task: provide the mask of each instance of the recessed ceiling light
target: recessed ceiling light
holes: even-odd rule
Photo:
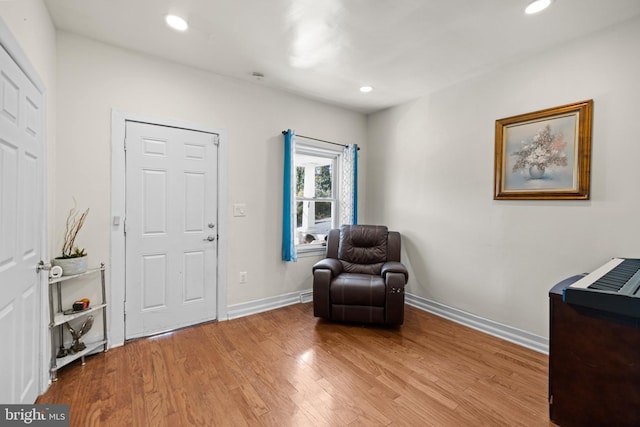
[[[179,31],[185,31],[188,29],[188,25],[186,21],[182,18],[176,15],[168,14],[165,18],[166,23],[172,28]]]
[[[372,91],[374,87],[370,86],[367,85],[365,86],[360,87],[360,92],[364,93],[368,93]]]
[[[545,9],[551,4],[552,0],[534,0],[526,7],[525,12],[527,14],[534,14],[539,12]]]

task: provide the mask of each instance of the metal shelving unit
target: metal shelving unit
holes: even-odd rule
[[[76,275],[64,276],[49,279],[49,305],[50,321],[49,326],[51,337],[51,353],[50,376],[52,381],[57,381],[57,370],[80,358],[83,366],[85,363],[85,356],[90,353],[94,352],[102,346],[104,351],[107,351],[106,293],[105,284],[105,266],[102,262],[100,267],[88,269],[86,272]],[[62,293],[65,282],[81,277],[97,274],[100,274],[102,298],[101,303],[91,306],[85,310],[68,314],[64,314],[62,303]],[[81,351],[69,354],[63,357],[58,357],[58,345],[63,345],[64,341],[64,325],[71,321],[85,317],[93,313],[98,313],[102,312],[102,320],[103,326],[102,337],[96,341],[83,342],[87,347]],[[54,292],[57,300],[54,307]],[[59,343],[56,343],[56,333],[59,338]],[[55,293],[53,289],[55,286]]]

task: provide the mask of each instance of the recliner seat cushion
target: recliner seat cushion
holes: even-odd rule
[[[381,268],[384,263],[387,259],[387,244],[388,230],[386,226],[374,226],[362,225],[358,226],[346,225],[341,226],[340,243],[338,249],[338,257],[343,265],[345,272],[368,274],[380,274]]]
[[[332,304],[349,305],[376,306],[381,307],[385,306],[386,288],[384,280],[381,276],[373,276],[365,274],[342,273],[331,282],[330,295]]]

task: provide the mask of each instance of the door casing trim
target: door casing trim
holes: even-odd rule
[[[126,189],[125,162],[125,152],[124,148],[126,121],[135,121],[164,126],[176,127],[203,132],[219,134],[217,174],[218,178],[218,238],[217,299],[217,319],[227,319],[227,269],[227,234],[228,226],[226,213],[228,209],[227,202],[227,138],[225,130],[201,125],[125,112],[113,109],[112,113],[111,162],[111,175],[110,262],[107,268],[109,274],[108,287],[109,314],[108,325],[110,348],[123,345],[125,340],[125,254],[125,238],[124,233]],[[114,223],[115,218],[119,218],[119,224]]]

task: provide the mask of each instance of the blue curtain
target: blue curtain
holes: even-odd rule
[[[283,213],[282,236],[282,261],[295,262],[297,258],[295,243],[296,215],[295,182],[295,133],[289,129],[284,134],[284,173],[283,196]]]

